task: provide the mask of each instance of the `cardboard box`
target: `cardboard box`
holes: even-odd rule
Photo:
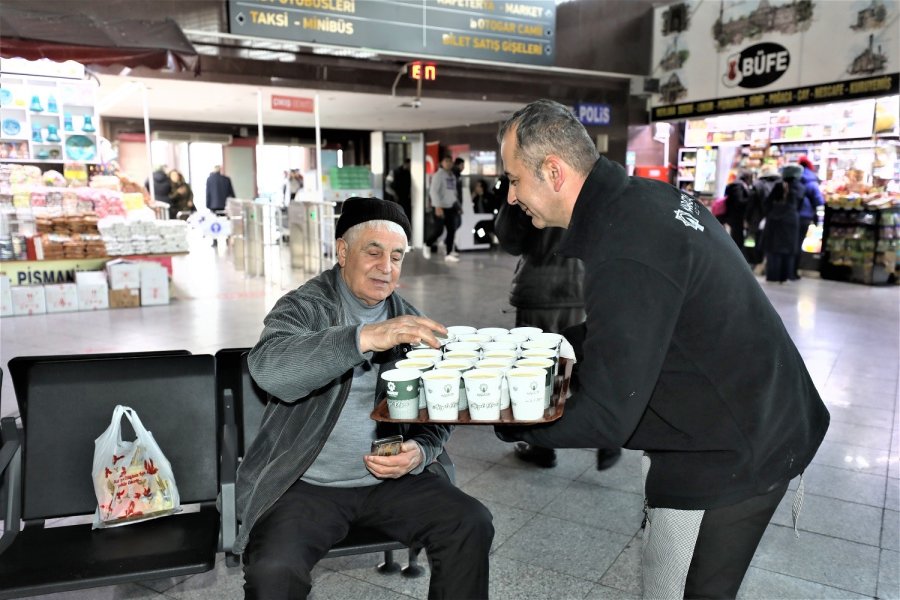
[[[76,272],[76,283],[78,295],[78,310],[82,311],[106,309],[109,307],[109,302],[108,285],[105,272],[99,271],[91,271],[87,272]]]
[[[0,317],[14,316],[11,291],[11,285],[9,277],[5,276],[0,276]]]
[[[105,266],[109,282],[110,290],[135,289],[140,289],[141,285],[140,283],[141,267],[140,263],[118,259],[107,262]]]
[[[11,287],[13,311],[14,315],[23,315],[42,314],[46,313],[46,303],[44,290],[43,286],[37,285],[35,286],[15,286]]]
[[[109,305],[110,309],[121,308],[139,307],[141,298],[140,289],[124,288],[126,289],[109,289]]]
[[[76,284],[70,283],[64,283],[62,284],[49,284],[44,286],[47,309],[47,313],[54,313],[78,311],[78,296]]]
[[[169,304],[169,282],[167,269],[159,264],[154,262],[145,262],[141,264],[141,305],[144,306]]]

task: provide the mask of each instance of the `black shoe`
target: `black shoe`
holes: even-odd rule
[[[597,449],[597,471],[603,471],[615,465],[620,460],[622,452],[621,448],[615,449]]]
[[[543,468],[552,468],[556,466],[556,454],[554,449],[533,446],[524,442],[517,442],[514,449],[516,457],[523,461],[532,463]]]

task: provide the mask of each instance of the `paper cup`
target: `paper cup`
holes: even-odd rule
[[[458,338],[460,335],[469,334],[473,334],[477,332],[477,330],[475,327],[467,326],[461,326],[457,325],[447,327],[448,333]]]
[[[448,343],[455,341],[455,336],[450,334],[446,336],[442,337],[438,337],[436,333],[439,342],[442,347]],[[432,347],[424,342],[421,342],[412,346],[413,349],[432,349]]]
[[[485,369],[499,370],[503,376],[501,383],[501,400],[500,409],[503,410],[510,407],[508,384],[505,375],[512,367],[512,363],[504,359],[487,358],[476,364],[476,368]]]
[[[473,364],[481,359],[480,353],[476,351],[460,350],[450,350],[444,354],[444,360],[466,360]]]
[[[492,358],[506,360],[512,363],[519,359],[518,353],[513,351],[507,350],[487,350],[482,353],[483,358]]]
[[[529,339],[527,335],[510,333],[505,335],[495,337],[493,342],[510,342],[514,343],[518,346],[525,342]]]
[[[535,327],[525,327],[517,327],[510,330],[510,334],[519,334],[527,336],[529,340],[533,335],[542,333],[544,331],[542,329]]]
[[[387,383],[386,393],[389,416],[393,419],[417,419],[419,414],[419,387],[421,372],[416,369],[401,369],[387,370],[380,375]]]
[[[563,339],[562,334],[545,332],[544,333],[536,334],[531,336],[529,342],[543,342],[549,344],[547,347],[559,348]]]
[[[432,369],[434,366],[434,362],[430,359],[423,358],[419,359],[405,359],[395,362],[395,368],[401,369],[417,369],[421,372],[425,372]],[[419,391],[419,409],[426,408],[424,389],[420,382]]]
[[[478,353],[481,349],[481,343],[471,342],[456,341],[446,345],[444,348],[444,353],[458,350]]]
[[[456,359],[445,359],[445,360],[435,364],[435,369],[450,370],[456,371],[461,374],[473,368],[474,364],[468,360]],[[459,405],[459,410],[465,410],[468,408],[466,391],[464,385],[464,381],[460,378],[459,383],[460,390],[458,399]]]
[[[436,421],[451,421],[459,419],[459,396],[461,376],[459,371],[448,369],[436,369],[422,373],[422,380],[425,390],[426,402],[429,420]]]
[[[492,341],[484,344],[482,348],[483,352],[494,350],[505,350],[517,353],[519,352],[519,344],[514,341]]]
[[[524,421],[542,420],[544,413],[544,403],[546,370],[545,369],[517,367],[510,370],[506,375],[509,388],[510,400],[514,419]]]
[[[468,404],[469,418],[474,421],[499,420],[500,416],[500,411],[503,374],[499,370],[479,369],[475,368],[463,374]]]
[[[554,363],[552,360],[543,358],[528,358],[519,360],[515,363],[514,367],[531,368],[541,368],[545,370],[545,391],[544,408],[549,408],[553,389],[553,375]]]
[[[554,350],[549,348],[531,348],[521,351],[521,358],[542,358],[552,360],[554,364],[553,374],[555,377],[558,373],[558,350]]]
[[[458,342],[473,342],[482,345],[493,340],[490,336],[476,333],[472,334],[464,334],[457,337]]]
[[[497,327],[488,327],[484,328],[477,329],[477,334],[489,336],[492,340],[499,336],[508,334],[508,329]]]
[[[424,372],[432,369],[435,363],[430,359],[421,358],[419,359],[414,358],[412,359],[405,359],[395,362],[395,369],[415,369]]]
[[[427,348],[425,349],[415,349],[411,350],[406,353],[406,358],[411,359],[429,359],[433,362],[436,362],[442,358],[443,353],[440,349]]]

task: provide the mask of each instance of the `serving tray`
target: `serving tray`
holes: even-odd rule
[[[554,390],[549,408],[545,409],[543,419],[525,421],[513,419],[511,408],[500,410],[500,420],[471,420],[468,410],[459,411],[459,418],[455,420],[449,420],[433,421],[429,419],[427,409],[420,409],[418,419],[394,419],[390,417],[386,398],[381,399],[370,416],[375,421],[395,423],[446,424],[475,425],[510,425],[514,424],[533,425],[552,422],[560,418],[563,414],[566,400],[570,394],[570,384],[573,361],[560,357],[559,362],[559,371],[561,375],[556,376],[554,382]]]

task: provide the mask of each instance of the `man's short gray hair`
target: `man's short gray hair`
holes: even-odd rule
[[[388,220],[370,220],[355,225],[347,229],[342,236],[342,237],[349,246],[353,246],[365,229],[373,229],[392,232],[401,235],[404,240],[404,248],[408,247],[408,239],[404,230],[399,224]]]
[[[599,157],[599,153],[593,141],[583,126],[568,107],[551,100],[542,99],[529,104],[512,115],[501,127],[498,134],[498,143],[502,144],[504,137],[509,130],[515,128],[516,145],[516,155],[539,180],[543,180],[541,169],[547,156],[554,155],[559,157],[583,176],[588,175]]]

